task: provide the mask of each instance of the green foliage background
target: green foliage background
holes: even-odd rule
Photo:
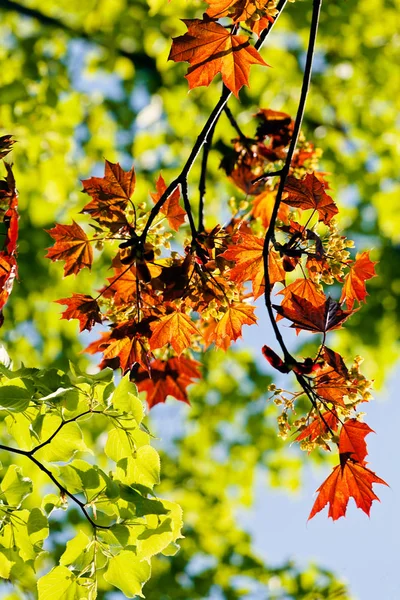
[[[57,221],[68,222],[84,207],[79,180],[102,171],[104,157],[130,168],[132,160],[139,175],[135,199],[146,201],[160,169],[168,182],[177,174],[209,112],[220,95],[220,83],[187,92],[184,64],[167,63],[171,37],[185,32],[179,19],[200,16],[205,3],[152,0],[93,0],[58,3],[51,0],[12,1],[0,0],[1,71],[0,134],[12,133],[18,141],[12,156],[20,196],[21,228],[19,248],[20,278],[6,308],[1,338],[16,365],[66,367],[69,358],[85,369],[89,360],[79,352],[88,339],[77,335],[77,323],[59,320],[61,309],[53,300],[100,287],[107,273],[99,266],[90,274],[85,272],[77,279],[62,279],[62,266],[43,259],[51,238],[44,232]],[[348,0],[323,6],[313,81],[303,128],[307,137],[323,149],[322,169],[330,174],[332,192],[341,209],[341,225],[360,250],[373,247],[380,277],[370,281],[368,304],[356,314],[336,341],[345,356],[366,355],[365,371],[380,384],[396,358],[400,318],[400,218],[396,203],[399,191],[398,172],[399,96],[393,70],[400,60],[396,23],[400,4],[398,0]],[[254,474],[266,467],[272,483],[290,488],[300,484],[302,459],[285,449],[275,436],[274,408],[264,408],[268,381],[251,357],[243,352],[228,356],[211,355],[203,382],[192,392],[192,407],[183,431],[164,449],[161,490],[184,507],[186,529],[182,549],[175,557],[154,562],[154,576],[145,589],[149,598],[172,599],[206,598],[215,585],[226,599],[247,597],[234,578],[241,573],[265,586],[277,577],[290,598],[333,598],[337,585],[331,575],[315,569],[300,573],[290,564],[271,570],[253,554],[249,537],[238,527],[235,516],[238,506],[251,502]],[[252,133],[251,117],[261,105],[295,114],[301,82],[311,3],[299,0],[287,6],[262,53],[272,69],[253,68],[250,87],[229,104],[245,132]],[[221,175],[217,150],[211,154],[207,201],[207,226],[224,219],[224,204],[236,192]],[[223,115],[214,139],[228,142],[234,135]],[[188,567],[196,555],[210,559],[199,572]],[[197,165],[189,178],[194,194],[199,173]],[[268,598],[285,597],[270,586]],[[218,462],[213,457],[217,446],[225,458]],[[76,521],[73,511],[67,513],[68,527]],[[99,442],[93,439],[94,452],[100,452]]]

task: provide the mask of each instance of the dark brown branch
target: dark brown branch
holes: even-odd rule
[[[208,157],[211,146],[216,124],[216,122],[209,132],[205,140],[203,147],[203,152],[201,168],[201,173],[199,183],[199,212],[198,231],[200,232],[204,231],[204,205],[206,189],[206,184],[208,161]],[[225,110],[227,107],[225,105]]]
[[[186,179],[181,182],[180,186],[181,188],[184,205],[188,218],[192,236],[192,240],[195,241],[197,236],[197,232],[191,208],[190,200],[189,200],[187,180]]]
[[[55,431],[50,435],[48,439],[38,445],[31,450],[27,452],[30,457],[35,453],[47,445],[51,443],[51,442],[61,430],[64,426],[68,424],[76,421],[82,417],[91,414],[104,414],[103,411],[96,411],[88,410],[72,418],[65,421],[62,421]]]
[[[140,237],[142,245],[145,241],[149,230],[155,218],[158,214],[161,208],[168,198],[182,182],[186,180],[196,159],[208,136],[212,128],[214,127],[232,94],[224,85],[220,98],[211,113],[199,135],[181,172],[169,185],[152,209],[149,216],[143,231]],[[273,23],[262,32],[254,47],[259,50],[278,19],[288,0],[280,0],[277,6],[278,13]]]
[[[313,9],[307,53],[300,98],[291,141],[285,162],[281,172],[279,185],[270,223],[265,237],[263,250],[265,281],[265,303],[276,338],[284,355],[285,363],[292,364],[294,360],[286,346],[274,316],[271,300],[271,286],[269,272],[269,260],[270,244],[275,242],[275,229],[277,217],[287,177],[290,169],[291,163],[298,139],[304,114],[307,97],[310,85],[312,70],[312,66],[318,27],[320,11],[322,0],[313,0]]]
[[[51,471],[40,462],[34,455],[32,454],[51,441],[61,428],[61,426],[48,440],[31,451],[27,451],[0,444],[0,450],[3,450],[26,457],[34,463],[42,472],[46,474],[59,490],[61,494],[70,498],[73,502],[79,506],[85,517],[94,529],[108,529],[111,527],[97,524],[90,516],[86,508],[86,503],[82,501],[76,496],[70,492],[58,481]],[[84,415],[80,414],[77,418]],[[71,419],[70,422],[77,419]],[[68,422],[64,422],[65,425]]]
[[[240,139],[243,141],[247,141],[248,139],[243,133],[240,128],[229,107],[226,105],[224,109],[226,115],[233,128],[235,129],[238,134]]]

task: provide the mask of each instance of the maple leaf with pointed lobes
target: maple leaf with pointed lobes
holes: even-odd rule
[[[336,412],[332,410],[317,415],[310,424],[305,427],[299,434],[296,438],[296,441],[299,442],[307,438],[312,442],[329,432],[330,430],[335,431],[338,429],[339,421]]]
[[[281,303],[281,307],[286,310],[294,309],[292,299],[293,295],[306,299],[313,307],[318,308],[326,302],[325,294],[309,279],[299,278],[277,293],[284,296]],[[277,314],[277,321],[283,318],[283,315]]]
[[[147,403],[150,409],[157,404],[165,402],[168,396],[171,396],[178,400],[189,404],[187,392],[187,387],[202,375],[199,370],[200,363],[191,359],[183,357],[178,358],[174,357],[164,361],[157,359],[153,360],[150,365],[150,374],[144,369],[140,368],[134,378],[139,391],[145,391],[147,394]]]
[[[235,262],[235,266],[230,269],[229,274],[230,279],[237,283],[243,283],[247,281],[252,281],[252,285],[253,295],[255,299],[264,293],[265,286],[264,279],[264,261],[263,256],[264,240],[252,234],[240,233],[233,238],[233,243],[220,257],[230,261]],[[281,258],[275,253],[270,251],[269,260],[269,272],[271,285],[277,282],[284,281],[286,274],[283,268]]]
[[[99,366],[102,369],[108,366],[115,368],[121,368],[124,373],[131,369],[137,362],[144,370],[149,370],[150,358],[150,354],[148,342],[148,338],[151,334],[150,323],[149,319],[143,319],[138,325],[136,322],[126,321],[120,322],[110,331],[102,333],[100,338],[91,343],[84,351],[93,355],[100,352],[103,354],[103,359]]]
[[[356,311],[343,311],[338,303],[328,296],[325,302],[316,308],[312,303],[296,294],[292,293],[290,300],[290,306],[286,306],[272,305],[279,315],[292,321],[291,327],[296,328],[297,333],[301,330],[305,330],[316,333],[324,333],[328,331],[340,328],[345,320],[346,320]]]
[[[179,201],[180,195],[179,188],[176,188],[167,199],[160,210],[167,218],[170,227],[176,231],[178,231],[180,226],[185,222],[186,211],[180,206]],[[158,201],[167,188],[167,187],[161,173],[156,182],[156,193],[151,193],[150,195],[155,203]]]
[[[312,518],[329,503],[329,509],[328,516],[335,520],[345,516],[348,503],[351,496],[355,500],[357,507],[360,508],[369,516],[371,507],[373,500],[379,500],[372,489],[372,484],[377,483],[388,486],[386,482],[378,477],[364,465],[351,461],[347,455],[341,455],[341,464],[337,465],[329,476],[318,489],[318,496],[314,504],[310,514],[308,520]]]
[[[363,463],[365,458],[367,455],[367,448],[365,438],[369,433],[374,432],[366,423],[361,422],[356,419],[350,419],[344,423],[341,429],[339,440],[339,453],[348,455],[350,459],[359,463]]]
[[[229,305],[223,316],[216,325],[213,334],[212,339],[208,338],[208,341],[214,341],[217,347],[226,348],[226,342],[229,346],[232,341],[235,341],[242,336],[242,329],[243,325],[251,325],[256,323],[257,319],[254,314],[255,308],[247,304],[240,302],[236,302]]]
[[[88,214],[101,225],[107,226],[111,231],[116,231],[122,227],[128,225],[124,212],[134,191],[136,180],[134,168],[128,171],[124,171],[118,163],[114,164],[106,160],[104,177],[93,177],[82,181],[83,187],[83,192],[91,196],[92,200],[85,206],[81,212]]]
[[[328,225],[331,220],[338,212],[337,206],[329,195],[325,193],[326,184],[315,176],[314,172],[306,175],[304,179],[300,180],[292,176],[288,176],[285,184],[283,202],[295,208],[316,210],[319,216],[319,220]]]
[[[62,313],[61,318],[69,320],[74,319],[78,319],[80,324],[80,332],[86,329],[86,330],[90,331],[95,323],[102,323],[100,308],[96,300],[89,295],[79,294],[73,294],[72,298],[65,298],[55,301],[58,303],[69,307]]]
[[[315,389],[318,395],[325,400],[341,406],[345,406],[344,397],[351,393],[357,393],[357,388],[353,387],[349,379],[349,373],[341,355],[324,346],[321,356],[326,364],[317,374],[315,381]]]
[[[61,260],[65,260],[64,271],[64,277],[72,274],[76,274],[82,269],[86,267],[90,269],[93,261],[93,252],[91,247],[91,243],[83,229],[73,220],[72,225],[64,225],[58,224],[52,229],[46,230],[56,242],[53,247],[49,248],[46,257],[54,261]]]
[[[173,43],[168,59],[176,62],[187,61],[191,65],[186,76],[190,89],[201,86],[208,86],[217,73],[221,73],[224,85],[238,97],[238,93],[241,87],[249,84],[249,71],[252,64],[268,66],[254,47],[250,45],[249,37],[241,35],[233,35],[222,26],[211,19],[206,20],[194,19],[192,20],[183,20],[188,29],[186,34],[173,39]]]
[[[356,256],[356,261],[350,266],[350,270],[345,279],[340,300],[341,303],[345,302],[348,309],[352,309],[355,301],[364,302],[367,295],[365,281],[370,279],[376,276],[374,267],[377,263],[370,260],[368,251],[366,251]]]
[[[200,336],[200,334],[188,315],[174,307],[173,311],[163,316],[159,319],[151,324],[152,332],[150,340],[150,348],[153,350],[163,347],[169,343],[179,356],[184,350],[190,346],[194,337]]]

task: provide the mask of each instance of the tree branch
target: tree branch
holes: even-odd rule
[[[232,126],[236,131],[238,133],[239,137],[242,141],[247,141],[248,137],[244,135],[240,128],[229,107],[226,105],[224,109],[226,115]]]
[[[29,456],[31,456],[38,451],[47,445],[51,443],[51,442],[61,430],[64,426],[68,424],[76,421],[82,417],[91,414],[104,414],[103,411],[96,411],[88,410],[66,421],[62,421],[55,431],[51,434],[49,438],[35,447],[31,451],[27,451]]]
[[[211,130],[217,122],[228,101],[232,94],[224,85],[220,98],[215,106],[197,138],[188,158],[180,173],[169,185],[158,201],[153,207],[151,211],[143,231],[140,237],[142,245],[145,241],[149,230],[155,218],[163,205],[168,198],[180,184],[186,180],[197,157]],[[277,6],[278,13],[273,23],[267,28],[263,30],[258,40],[254,46],[256,50],[260,49],[268,35],[272,30],[288,0],[280,0]]]
[[[208,157],[211,146],[216,124],[216,122],[209,132],[205,140],[203,147],[203,152],[201,168],[201,173],[199,183],[199,210],[198,231],[200,232],[204,231],[204,205],[206,189],[206,182],[208,161]],[[225,105],[225,110],[227,107]]]
[[[304,114],[306,102],[311,80],[312,66],[319,21],[320,11],[322,0],[313,0],[313,9],[307,53],[302,86],[298,108],[297,112],[291,141],[285,162],[280,175],[280,180],[276,198],[273,209],[269,226],[265,238],[263,252],[265,280],[265,303],[276,338],[284,355],[285,362],[291,364],[294,360],[286,346],[274,316],[271,300],[271,286],[269,274],[269,258],[270,244],[275,242],[275,229],[277,217],[287,177],[290,169],[291,163],[298,139]]]
[[[32,451],[27,451],[7,446],[0,444],[0,450],[3,450],[26,457],[34,463],[40,470],[46,474],[59,490],[61,494],[67,496],[75,503],[79,506],[85,517],[94,529],[108,529],[111,527],[97,524],[90,516],[86,508],[86,503],[82,501],[73,494],[58,481],[51,471],[32,455]]]

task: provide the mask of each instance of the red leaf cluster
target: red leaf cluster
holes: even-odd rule
[[[0,213],[5,230],[3,247],[0,251],[0,328],[4,322],[3,309],[12,290],[14,281],[18,274],[17,262],[16,258],[17,254],[18,226],[19,215],[18,212],[18,197],[15,185],[15,181],[11,165],[3,161],[6,169],[6,177],[0,181]],[[10,135],[0,137],[0,160],[9,153],[14,142]]]

